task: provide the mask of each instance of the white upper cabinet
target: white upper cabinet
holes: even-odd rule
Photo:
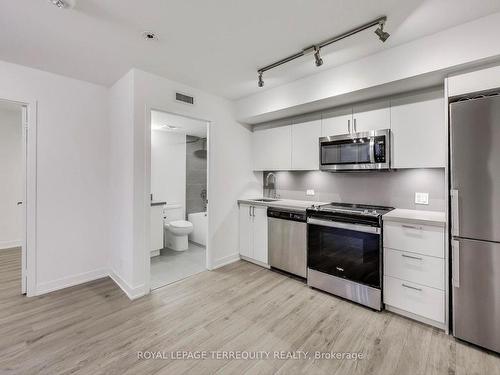
[[[319,139],[321,136],[321,120],[317,119],[314,120],[303,122],[293,124],[291,133],[292,145],[291,149],[292,153],[292,157],[291,166],[292,170],[319,170]]]
[[[396,98],[391,101],[391,128],[393,136],[392,143],[392,168],[422,168],[445,167],[447,146],[446,141],[444,95],[442,90],[436,90]]]
[[[263,129],[256,128],[253,133],[252,137],[253,147],[254,170],[290,170],[292,166],[291,163],[291,125],[285,125],[271,128]]]
[[[383,100],[380,101],[357,105],[353,109],[353,115],[352,132],[364,132],[374,130],[391,129],[391,123],[390,100]]]
[[[345,134],[352,132],[353,119],[352,114],[352,107],[336,110],[331,112],[327,112],[322,115],[321,126],[321,136],[325,137],[328,136],[333,136]]]

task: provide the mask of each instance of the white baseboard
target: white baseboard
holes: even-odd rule
[[[234,254],[220,258],[214,261],[210,269],[211,271],[229,264],[240,260],[240,256],[238,252]]]
[[[109,271],[109,276],[124,292],[131,300],[137,299],[145,295],[145,285],[141,285],[137,287],[133,288],[119,276],[118,276],[116,272],[112,270]]]
[[[387,305],[385,305],[385,310],[396,314],[401,315],[407,318],[418,321],[425,324],[433,326],[442,330],[446,330],[446,328],[445,323],[440,322],[420,316],[410,312],[391,306]]]
[[[21,247],[22,245],[22,240],[14,240],[10,241],[0,241],[0,250],[8,249],[12,248]]]
[[[100,269],[92,271],[83,273],[76,275],[63,278],[47,282],[37,284],[36,289],[36,295],[40,295],[52,292],[58,290],[84,283],[102,278],[107,277],[109,273],[107,269]]]
[[[246,257],[241,255],[240,258],[245,261],[255,264],[264,268],[270,269],[271,268],[269,264],[264,263],[254,259]]]

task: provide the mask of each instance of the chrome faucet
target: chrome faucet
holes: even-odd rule
[[[265,179],[264,189],[266,190],[267,188],[268,192],[267,197],[277,199],[278,195],[276,189],[277,177],[275,173],[273,172],[268,172]],[[270,181],[271,179],[272,177],[272,181]]]

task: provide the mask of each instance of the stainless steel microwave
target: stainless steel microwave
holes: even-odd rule
[[[323,137],[319,139],[319,148],[320,170],[331,171],[348,171],[371,170],[386,170],[390,169],[390,128],[383,130],[379,130],[334,136]]]

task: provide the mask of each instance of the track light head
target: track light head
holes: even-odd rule
[[[316,47],[313,49],[315,49],[314,56],[315,60],[315,64],[317,67],[321,67],[319,66],[323,65],[323,61],[320,55],[320,48]]]
[[[380,23],[378,28],[375,31],[375,33],[383,43],[384,42],[390,37],[390,35],[389,33],[384,31],[383,29],[384,27],[384,23]]]
[[[260,88],[264,86],[263,73],[264,72],[259,72],[258,75],[258,87]]]

